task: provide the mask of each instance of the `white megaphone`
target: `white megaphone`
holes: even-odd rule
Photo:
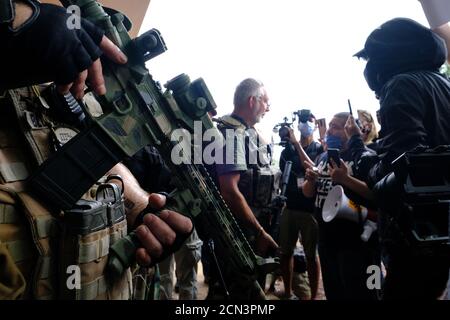
[[[364,223],[364,230],[361,235],[361,239],[366,242],[367,242],[371,235],[377,228],[377,224],[367,219],[368,209],[363,206],[357,204],[348,198],[345,194],[342,186],[336,185],[331,189],[326,198],[323,206],[322,217],[325,222],[329,222],[336,218],[346,219],[358,223]]]

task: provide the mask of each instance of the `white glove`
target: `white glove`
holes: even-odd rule
[[[363,231],[363,232],[360,237],[362,241],[367,242],[370,238],[373,232],[377,230],[377,223],[370,220],[366,220],[364,224]]]

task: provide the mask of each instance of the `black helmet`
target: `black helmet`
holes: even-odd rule
[[[359,58],[362,58],[368,61],[365,72],[366,79],[371,89],[377,92],[391,77],[397,74],[410,71],[427,70],[437,70],[445,61],[447,57],[447,51],[445,43],[443,39],[426,27],[413,20],[406,18],[396,18],[386,22],[376,29],[368,36],[363,49],[354,55]]]

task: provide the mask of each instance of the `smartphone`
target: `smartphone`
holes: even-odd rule
[[[328,160],[328,161],[331,165],[331,161],[329,160],[333,159],[333,160],[339,168],[340,166],[340,160],[339,153],[339,149],[332,148],[328,148],[327,150]]]
[[[349,98],[348,101],[349,111],[350,115],[353,115],[351,103]]]
[[[319,136],[321,140],[325,139],[326,129],[327,131],[326,118],[316,119],[319,131]]]

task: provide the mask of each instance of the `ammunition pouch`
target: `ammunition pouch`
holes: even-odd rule
[[[96,299],[131,299],[131,273],[129,268],[120,279],[108,279],[106,272],[106,267],[110,245],[127,235],[127,225],[123,200],[120,188],[115,184],[105,183],[97,187],[96,200],[79,200],[73,208],[64,212],[63,219],[63,225],[61,255],[61,274],[65,273],[74,266],[78,266],[81,276],[79,283],[80,287],[75,289],[69,280],[60,282],[61,297],[65,299],[89,300]]]
[[[276,222],[274,220],[279,214],[280,207],[276,205],[276,199],[278,195],[278,188],[281,176],[281,171],[276,168],[267,166],[265,167],[255,167],[241,174],[240,180],[238,185],[239,189],[245,198],[255,216],[264,229],[268,232],[274,230]],[[251,244],[255,239],[256,235],[253,230],[248,230],[247,228],[243,228]]]
[[[253,166],[248,170],[241,174],[240,180],[238,185],[239,189],[246,199],[249,205],[256,208],[263,208],[270,207],[276,197],[281,176],[281,172],[278,168],[268,166],[264,167]]]
[[[120,279],[113,279],[114,284],[106,278],[105,271],[110,246],[127,234],[127,226],[122,196],[112,203],[109,198],[98,200],[89,200],[83,199],[77,202],[73,209],[67,211],[57,217],[28,194],[21,192],[17,193],[10,189],[0,191],[0,207],[2,211],[0,215],[0,239],[7,248],[17,266],[27,281],[27,291],[23,298],[48,299],[130,299],[132,287],[131,280],[131,273],[129,268]],[[24,214],[31,228],[31,240],[27,224],[23,219]],[[112,188],[120,189],[114,183]]]
[[[43,205],[27,192],[24,183],[30,173],[52,153],[56,151],[55,136],[55,129],[64,127],[59,123],[51,120],[47,113],[49,106],[35,86],[16,90],[10,90],[0,102],[0,240],[25,280],[26,286],[21,298],[32,299],[129,299],[131,295],[131,273],[129,269],[118,279],[106,279],[105,268],[108,257],[109,247],[127,234],[127,225],[121,187],[111,183],[102,183],[91,188],[74,207],[64,212],[58,212]],[[60,135],[64,139],[68,135]]]
[[[281,175],[281,171],[273,167],[260,167],[254,166],[241,174],[238,185],[239,189],[244,196],[250,206],[257,208],[264,208],[271,207],[273,202],[276,198]]]

